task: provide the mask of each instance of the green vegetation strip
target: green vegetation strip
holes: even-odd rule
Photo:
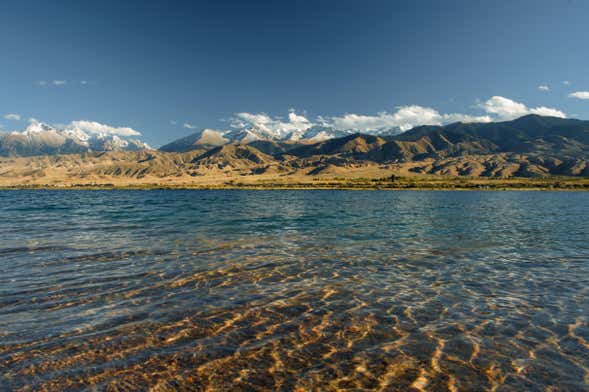
[[[420,178],[389,177],[380,179],[368,179],[364,178],[320,180],[315,178],[313,182],[281,182],[263,181],[250,183],[231,181],[216,185],[180,184],[129,184],[125,185],[103,184],[86,184],[82,183],[65,185],[57,184],[28,184],[0,187],[0,189],[138,189],[230,189],[331,189],[366,190],[585,190],[589,190],[589,178],[550,177],[546,178],[479,179],[459,178]]]

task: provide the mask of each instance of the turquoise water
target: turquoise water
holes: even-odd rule
[[[589,375],[589,193],[522,192],[236,191],[1,191],[0,196],[0,390],[146,390],[207,390],[333,390],[337,389],[428,390],[588,390]]]

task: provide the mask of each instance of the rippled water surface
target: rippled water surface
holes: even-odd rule
[[[589,390],[589,193],[505,192],[199,191],[4,191],[0,193],[0,390],[295,390],[378,389],[385,390]]]

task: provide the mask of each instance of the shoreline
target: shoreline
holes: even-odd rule
[[[130,182],[117,184],[113,183],[79,183],[49,184],[14,184],[0,185],[0,190],[385,190],[396,191],[400,190],[427,191],[555,191],[589,191],[589,178],[555,178],[533,179],[522,178],[510,179],[458,179],[454,178],[428,179],[411,178],[400,181],[388,182],[361,179],[329,180],[318,182],[276,182],[272,181],[244,182],[227,181],[222,183],[204,184],[192,183],[136,183]]]

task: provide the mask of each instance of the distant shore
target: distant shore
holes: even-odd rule
[[[82,190],[150,190],[159,189],[204,190],[227,189],[262,190],[455,190],[498,191],[502,190],[577,191],[589,191],[589,178],[554,177],[540,178],[519,178],[499,179],[463,178],[459,177],[449,178],[444,177],[432,178],[408,177],[410,178],[383,179],[349,178],[341,179],[335,178],[310,181],[237,181],[233,180],[217,183],[171,183],[122,181],[115,183],[104,182],[98,183],[89,183],[77,182],[42,184],[20,184],[0,185],[0,189],[5,190],[63,189]]]

